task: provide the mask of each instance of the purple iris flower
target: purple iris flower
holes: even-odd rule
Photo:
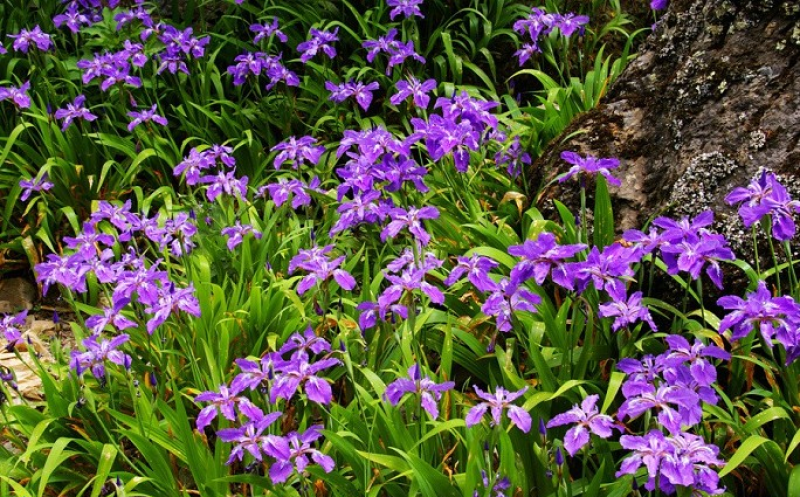
[[[298,52],[301,52],[301,61],[304,65],[309,61],[321,50],[331,59],[336,58],[336,49],[330,44],[338,40],[338,26],[332,32],[326,31],[321,31],[314,28],[310,30],[311,39],[305,42],[300,43],[297,47]]]
[[[432,115],[427,123],[420,118],[412,118],[411,122],[415,129],[413,137],[424,138],[426,147],[432,159],[437,162],[446,155],[452,153],[456,170],[462,173],[468,171],[470,156],[470,150],[477,151],[480,147],[480,134],[469,121],[463,121],[456,123],[455,119]]]
[[[332,260],[326,255],[333,247],[333,245],[328,245],[321,250],[317,249],[303,250],[290,261],[290,273],[299,268],[310,272],[301,281],[297,288],[297,292],[301,295],[307,291],[317,283],[324,283],[332,277],[338,283],[341,288],[349,291],[355,287],[356,281],[349,272],[338,268],[347,257],[341,256]]]
[[[599,395],[589,395],[582,402],[580,406],[574,405],[572,409],[558,415],[548,422],[546,427],[551,428],[568,424],[576,424],[567,431],[564,441],[564,447],[573,458],[577,452],[590,441],[590,432],[604,439],[609,438],[613,433],[613,428],[621,430],[610,416],[599,413],[596,405],[599,399]]]
[[[641,253],[638,249],[625,247],[618,243],[605,247],[601,253],[597,247],[592,247],[585,262],[569,263],[562,265],[553,275],[553,281],[571,290],[573,289],[573,281],[577,283],[578,292],[583,292],[591,281],[596,289],[601,290],[623,279],[632,279],[635,273],[631,265],[641,260]]]
[[[511,272],[511,280],[514,285],[518,285],[532,278],[538,285],[542,285],[553,267],[554,280],[559,275],[564,275],[566,271],[560,270],[565,260],[575,256],[586,248],[585,244],[559,245],[554,234],[547,232],[542,232],[535,241],[527,240],[521,245],[515,245],[508,248],[508,254],[521,258],[520,262],[515,265]]]
[[[219,387],[218,391],[208,391],[202,392],[195,397],[194,402],[209,402],[212,403],[202,409],[198,415],[196,422],[197,429],[202,432],[217,416],[218,412],[222,414],[227,419],[231,421],[236,421],[235,405],[250,402],[244,397],[239,396],[242,390],[235,388],[230,388],[224,384]]]
[[[390,19],[393,21],[397,16],[401,15],[405,18],[409,18],[415,16],[424,17],[419,7],[423,2],[425,0],[387,0],[387,6],[393,7],[390,13]]]
[[[307,361],[309,357],[309,351],[314,354],[321,354],[324,352],[331,352],[331,344],[324,338],[317,335],[310,326],[305,329],[303,334],[293,333],[281,347],[278,351],[279,356],[284,356],[291,352],[291,360],[300,360]]]
[[[321,404],[329,404],[332,400],[332,390],[326,379],[316,375],[321,371],[342,364],[338,359],[330,357],[321,359],[313,363],[309,363],[307,357],[299,356],[282,364],[280,370],[276,375],[270,391],[270,402],[275,403],[279,397],[290,400],[301,386],[309,400]]]
[[[235,171],[220,171],[215,175],[208,175],[201,178],[201,182],[209,185],[206,192],[206,196],[210,202],[214,202],[216,198],[223,194],[230,196],[234,196],[240,199],[246,198],[247,192],[248,177],[246,176],[237,179],[235,175]]]
[[[66,25],[72,33],[78,33],[80,30],[82,25],[91,25],[92,21],[88,17],[78,10],[78,4],[75,2],[69,4],[65,13],[54,16],[52,20],[56,28]]]
[[[374,190],[364,194],[356,196],[352,202],[346,202],[339,206],[337,212],[341,215],[329,232],[331,238],[336,234],[356,226],[363,223],[375,224],[384,220],[393,206],[383,199],[380,192]]]
[[[0,329],[7,343],[5,347],[6,351],[11,351],[15,349],[17,345],[23,341],[23,337],[22,332],[19,327],[24,326],[26,322],[28,310],[24,310],[15,315],[4,315],[2,319],[0,319]]]
[[[582,157],[575,152],[567,151],[561,152],[561,158],[566,162],[573,165],[569,171],[559,178],[558,182],[564,182],[574,176],[584,174],[591,176],[598,174],[602,174],[607,180],[609,184],[616,186],[621,186],[621,181],[610,174],[610,169],[616,168],[620,165],[620,161],[615,158],[598,158],[591,156]]]
[[[650,6],[652,10],[662,10],[666,9],[669,3],[669,0],[651,0]]]
[[[404,270],[398,275],[385,273],[385,279],[391,283],[378,298],[378,304],[381,310],[386,310],[391,309],[392,305],[400,301],[405,292],[412,292],[415,290],[420,290],[429,297],[432,303],[440,305],[444,303],[444,295],[438,288],[425,281],[425,277],[428,271],[426,268],[417,268],[409,267]],[[380,317],[385,320],[385,314]]]
[[[589,23],[590,20],[588,16],[582,15],[577,15],[573,13],[569,13],[558,16],[557,26],[563,36],[570,37],[578,30],[582,36],[585,31],[585,25]]]
[[[620,439],[621,446],[633,453],[622,461],[620,469],[616,474],[617,478],[626,474],[635,474],[642,465],[646,467],[649,478],[645,488],[651,492],[655,490],[658,481],[659,490],[669,494],[675,493],[678,486],[687,487],[713,495],[722,493],[724,489],[719,487],[719,475],[712,467],[721,467],[726,463],[718,458],[719,448],[705,443],[701,437],[688,433],[682,433],[668,437],[658,430],[652,430],[644,436],[623,435]]]
[[[372,91],[379,89],[379,82],[373,82],[365,85],[364,83],[350,81],[337,85],[330,81],[326,81],[325,88],[332,93],[328,99],[340,104],[351,97],[354,97],[359,106],[366,112],[371,104],[373,97]]]
[[[423,378],[418,365],[413,365],[408,370],[408,374],[409,378],[400,378],[394,381],[387,386],[385,394],[385,398],[395,407],[405,395],[410,393],[420,395],[421,399],[421,405],[430,415],[433,419],[437,418],[439,413],[438,402],[441,399],[442,393],[455,387],[455,383],[451,381],[438,384],[434,382],[427,376]]]
[[[699,397],[695,392],[688,388],[676,385],[663,384],[657,388],[651,385],[643,390],[640,394],[627,398],[618,411],[618,418],[623,419],[627,417],[633,419],[650,410],[655,409],[659,411],[657,418],[660,424],[672,433],[679,433],[684,425],[693,425],[683,415],[686,411],[690,410],[699,404]]]
[[[497,152],[495,156],[495,165],[500,166],[507,164],[507,173],[514,178],[520,175],[523,167],[532,163],[530,155],[522,150],[519,136],[515,136],[508,148]]]
[[[310,190],[315,190],[320,181],[316,178],[308,185],[299,180],[295,179],[288,180],[285,178],[279,178],[277,183],[272,183],[259,188],[259,195],[263,196],[265,192],[268,192],[276,207],[279,207],[289,200],[292,195],[291,207],[295,210],[301,206],[306,206],[311,204],[311,197],[308,192]]]
[[[2,42],[0,40],[0,55],[8,54],[7,53],[7,49],[4,47]]]
[[[242,243],[245,235],[251,232],[257,240],[262,237],[262,233],[256,230],[250,225],[242,225],[240,221],[237,220],[234,226],[230,227],[226,227],[222,229],[221,234],[228,237],[227,244],[227,248],[232,251],[237,246]]]
[[[128,116],[134,119],[127,126],[128,131],[133,131],[134,128],[143,123],[154,122],[162,126],[167,126],[168,122],[166,118],[156,113],[157,109],[157,104],[153,104],[151,108],[140,112],[134,111],[129,112]]]
[[[191,283],[187,288],[175,288],[174,284],[171,283],[166,286],[158,289],[157,300],[151,303],[145,309],[145,313],[153,316],[147,321],[146,328],[148,333],[152,334],[158,326],[164,323],[171,314],[181,310],[195,317],[199,317],[201,313],[198,301],[194,294],[194,288]]]
[[[270,435],[265,435],[264,431],[281,416],[282,412],[274,412],[266,414],[254,405],[247,403],[240,406],[248,420],[243,426],[236,428],[228,428],[219,430],[217,434],[221,441],[234,444],[226,464],[230,464],[236,461],[242,461],[246,452],[258,461],[263,461],[262,449],[266,449]]]
[[[82,293],[86,291],[86,275],[88,268],[83,264],[84,259],[80,254],[76,254],[67,256],[58,256],[50,253],[47,257],[47,261],[36,265],[35,269],[37,282],[43,283],[43,294],[46,294],[51,285],[57,283],[75,292]]]
[[[135,19],[141,22],[146,26],[152,27],[154,23],[149,13],[143,5],[138,5],[133,8],[128,10],[124,10],[114,16],[114,19],[117,23],[116,30],[118,31],[128,24],[132,23]]]
[[[310,136],[304,136],[298,139],[292,136],[271,148],[271,151],[279,151],[273,162],[275,169],[279,169],[285,162],[290,162],[293,168],[298,169],[305,161],[313,167],[318,164],[322,155],[326,149],[322,146],[316,146],[317,140]]]
[[[430,100],[428,93],[434,90],[437,86],[437,82],[433,79],[429,79],[424,82],[420,82],[417,78],[412,75],[405,80],[401,80],[396,83],[397,92],[390,99],[391,104],[397,106],[409,97],[413,97],[414,105],[422,109],[426,109]]]
[[[267,38],[267,39],[274,35],[282,42],[285,43],[288,41],[288,37],[279,29],[278,18],[274,16],[271,24],[263,23],[265,24],[253,24],[249,26],[250,31],[256,33],[253,43],[257,43],[263,39]]]
[[[99,335],[105,330],[107,326],[111,325],[116,329],[120,331],[125,329],[138,327],[137,323],[121,314],[122,309],[129,303],[129,299],[119,299],[113,303],[113,307],[109,308],[104,308],[102,314],[90,316],[85,322],[86,327],[92,332],[92,335]]]
[[[635,292],[628,298],[626,292],[625,285],[618,281],[614,283],[606,285],[606,290],[613,301],[599,305],[599,317],[615,317],[612,328],[615,331],[640,321],[646,322],[654,332],[658,330],[647,307],[641,304],[643,295],[641,291]]]
[[[24,53],[27,53],[31,44],[35,45],[40,51],[48,51],[55,46],[54,45],[50,35],[43,32],[37,24],[32,30],[22,29],[17,35],[6,35],[14,40],[12,47],[15,51],[20,51]]]
[[[654,220],[653,225],[664,230],[661,235],[661,239],[670,243],[677,243],[685,240],[690,241],[695,241],[699,238],[704,236],[714,234],[707,228],[713,225],[714,219],[713,211],[708,210],[699,214],[693,218],[686,216],[677,221],[666,217],[659,217]]]
[[[523,43],[520,49],[517,50],[514,54],[518,59],[518,65],[522,66],[532,57],[536,54],[541,53],[541,49],[536,42],[531,43]]]
[[[513,312],[522,311],[536,313],[536,305],[541,304],[541,298],[523,286],[517,286],[512,284],[508,278],[503,278],[481,307],[481,312],[488,316],[496,316],[496,324],[498,331],[507,332],[512,329],[512,324],[511,320]]]
[[[474,254],[470,257],[462,256],[457,258],[458,263],[453,269],[443,283],[448,286],[451,286],[462,278],[465,272],[469,281],[479,290],[483,292],[490,292],[497,289],[497,285],[489,275],[490,271],[499,265],[497,262],[490,258]]]
[[[263,446],[264,452],[277,460],[269,469],[269,476],[273,483],[277,484],[285,482],[296,468],[298,473],[303,474],[311,461],[317,463],[326,473],[330,473],[335,467],[335,461],[310,445],[322,437],[322,425],[313,425],[303,433],[292,432],[284,437],[269,435]]]
[[[367,40],[362,43],[363,48],[367,49],[367,62],[372,63],[377,55],[382,52],[391,55],[396,51],[397,46],[400,42],[395,39],[398,33],[397,29],[391,28],[385,36],[381,36],[376,40]]]
[[[47,191],[53,188],[54,184],[47,180],[49,179],[48,173],[44,173],[40,178],[36,178],[29,180],[20,180],[19,185],[22,189],[22,193],[19,199],[23,202],[27,201],[33,192]]]
[[[96,120],[97,116],[91,113],[84,105],[86,97],[84,95],[80,95],[71,103],[67,104],[66,108],[56,110],[55,115],[55,119],[63,119],[63,123],[61,128],[62,132],[68,128],[75,119],[82,119],[90,122]]]
[[[81,376],[88,368],[92,373],[103,385],[105,381],[105,365],[106,361],[122,366],[126,369],[130,369],[132,358],[117,348],[129,340],[129,335],[125,334],[121,334],[109,340],[100,340],[99,335],[94,335],[82,341],[83,346],[87,348],[86,352],[72,351],[70,361],[70,369],[74,370],[78,376]]]
[[[437,208],[430,206],[419,209],[412,206],[408,210],[401,208],[394,208],[389,211],[390,222],[381,232],[381,241],[385,242],[387,238],[395,238],[403,228],[408,228],[409,231],[422,246],[426,246],[430,241],[430,236],[425,230],[422,224],[422,220],[427,219],[436,219],[440,216]]]
[[[724,260],[735,260],[735,255],[727,244],[727,240],[722,235],[714,234],[707,234],[694,239],[684,240],[679,243],[665,245],[661,247],[662,256],[670,274],[676,274],[681,271],[687,271],[694,281],[699,278],[704,267],[706,273],[714,284],[721,290],[723,286],[722,281],[723,274],[719,261]]]
[[[201,178],[200,174],[203,170],[208,169],[214,166],[214,160],[208,150],[201,152],[195,147],[190,150],[188,157],[184,157],[183,161],[179,163],[173,168],[173,176],[179,176],[185,172],[186,184],[192,186],[200,182]]]
[[[512,424],[516,425],[519,429],[525,433],[530,431],[532,421],[529,413],[522,408],[511,404],[515,400],[520,397],[527,391],[527,386],[516,392],[510,392],[502,387],[498,387],[494,395],[490,393],[482,391],[478,386],[473,387],[478,397],[484,401],[479,403],[470,409],[465,419],[467,428],[478,424],[488,411],[491,413],[492,420],[490,426],[499,426],[502,422],[501,417],[504,410],[507,410],[507,415]]]
[[[7,100],[11,100],[14,105],[19,109],[29,108],[31,105],[31,101],[27,93],[30,88],[30,82],[27,81],[19,87],[10,86],[6,87],[0,87],[0,101]]]
[[[772,215],[772,229],[774,238],[780,241],[788,241],[794,237],[796,229],[793,216],[800,211],[800,201],[791,199],[786,188],[781,184],[772,172],[762,171],[761,175],[751,181],[747,188],[736,188],[724,199],[730,204],[740,204],[739,213],[744,223],[748,227],[757,222],[766,215]]]
[[[716,302],[723,308],[730,311],[721,321],[719,327],[719,334],[729,329],[732,331],[730,340],[735,341],[747,337],[755,327],[759,330],[766,343],[771,346],[776,335],[785,335],[793,328],[797,328],[800,323],[800,305],[791,296],[784,296],[772,297],[764,281],[759,281],[756,291],[748,293],[745,299],[735,296],[723,296]]]

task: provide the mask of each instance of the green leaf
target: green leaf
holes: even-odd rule
[[[595,245],[601,250],[605,247],[612,244],[614,240],[615,231],[613,211],[609,192],[606,179],[601,175],[597,175],[595,195],[595,205],[593,225],[594,231],[593,236]]]
[[[118,449],[114,446],[110,444],[104,444],[98,463],[94,484],[91,495],[91,497],[99,497],[103,487],[107,481],[114,462],[118,453]]]
[[[752,435],[740,446],[733,456],[720,471],[719,474],[720,478],[725,476],[740,466],[752,452],[765,443],[775,443],[763,437],[756,435]]]

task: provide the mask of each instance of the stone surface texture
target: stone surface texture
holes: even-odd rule
[[[618,229],[641,227],[653,214],[693,215],[712,207],[719,213],[720,229],[730,236],[744,241],[748,236],[733,210],[724,205],[723,197],[734,187],[747,183],[763,166],[781,175],[797,199],[800,166],[800,1],[673,0],[635,59],[613,85],[599,107],[577,118],[562,136],[577,134],[566,142],[555,139],[550,149],[532,167],[532,189],[539,188],[569,168],[559,157],[563,149],[603,157],[618,157],[622,164],[614,174],[623,181],[620,188],[611,187]],[[574,182],[550,185],[538,202],[546,212],[553,197],[577,207],[578,187]]]

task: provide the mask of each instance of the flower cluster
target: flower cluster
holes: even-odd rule
[[[398,33],[397,29],[393,28],[388,31],[386,35],[380,37],[376,40],[368,40],[362,43],[362,47],[368,50],[367,57],[367,61],[371,63],[379,53],[386,53],[389,57],[386,73],[387,76],[391,74],[394,67],[403,63],[406,59],[410,57],[424,65],[426,60],[415,51],[414,44],[412,39],[405,43],[395,39]]]
[[[786,188],[780,183],[774,174],[764,170],[744,188],[736,188],[724,198],[728,204],[741,204],[738,211],[745,226],[749,227],[758,222],[767,215],[771,217],[772,234],[777,241],[790,241],[795,235],[796,229],[793,216],[800,211],[800,201],[791,199]]]
[[[520,66],[524,65],[530,58],[534,54],[542,51],[539,45],[542,38],[547,36],[556,29],[565,37],[569,38],[576,32],[583,36],[585,26],[590,19],[586,16],[569,13],[563,15],[556,13],[548,13],[540,8],[532,8],[531,13],[524,19],[516,21],[513,26],[514,30],[521,35],[527,35],[529,38],[515,54],[518,58]]]
[[[718,301],[718,305],[727,310],[731,311],[720,321],[719,330],[721,334],[731,329],[730,341],[736,341],[746,337],[755,329],[759,331],[765,343],[769,346],[773,346],[773,340],[777,340],[786,350],[786,365],[790,364],[800,356],[800,305],[790,296],[782,296],[772,297],[764,281],[759,281],[756,291],[747,294],[745,299],[735,296],[723,296]]]
[[[269,433],[267,429],[283,415],[280,411],[265,413],[243,394],[247,390],[259,390],[268,395],[272,404],[276,404],[279,399],[291,400],[301,387],[309,401],[324,404],[330,403],[332,399],[331,386],[318,373],[341,363],[332,357],[330,343],[316,335],[309,327],[303,334],[294,333],[277,352],[268,353],[259,360],[237,359],[236,363],[241,371],[229,385],[221,385],[217,391],[205,391],[196,396],[194,401],[210,403],[200,411],[196,421],[197,430],[204,430],[220,413],[236,426],[219,430],[217,434],[222,441],[234,444],[228,459],[228,464],[243,460],[246,453],[259,462],[263,462],[266,456],[274,459],[269,470],[270,478],[275,484],[285,482],[295,469],[301,475],[312,460],[329,473],[334,467],[333,459],[312,447],[312,443],[320,439],[322,425],[313,425],[302,433],[294,431],[283,436]],[[312,360],[312,356],[325,353],[322,357]]]

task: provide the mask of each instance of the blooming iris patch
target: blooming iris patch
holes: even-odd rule
[[[35,45],[40,51],[48,51],[55,46],[54,45],[50,35],[42,31],[40,26],[36,25],[32,30],[23,29],[17,34],[9,34],[8,37],[14,40],[12,47],[15,50],[23,53],[27,53],[31,45]]]

